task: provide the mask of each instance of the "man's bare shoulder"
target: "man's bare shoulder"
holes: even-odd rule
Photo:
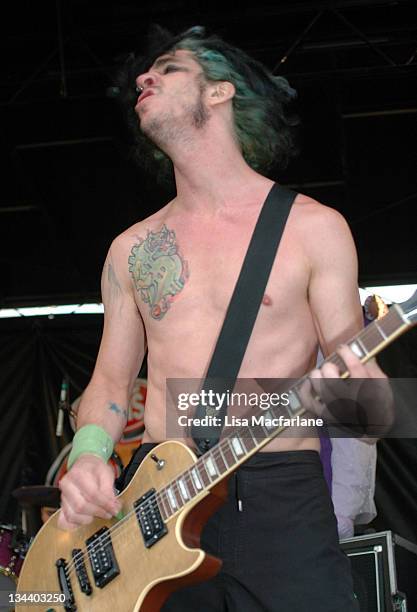
[[[351,237],[350,229],[343,215],[333,208],[323,204],[304,194],[298,194],[293,207],[292,216],[293,227],[308,244],[316,244],[321,240],[336,242]]]
[[[169,202],[166,206],[156,212],[148,217],[134,224],[125,230],[114,239],[111,246],[111,250],[123,253],[130,251],[133,245],[146,238],[149,231],[155,231],[155,229],[159,229],[166,221],[172,202]]]
[[[343,215],[333,208],[323,204],[303,194],[298,194],[293,209],[293,227],[311,263],[328,263],[335,260],[350,258],[356,260],[356,251],[350,229]]]
[[[328,227],[331,231],[339,227],[346,227],[347,223],[342,214],[333,208],[318,201],[306,195],[299,193],[296,198],[293,209],[295,214],[295,220],[300,224],[306,224],[313,223],[315,227],[318,226],[324,228]]]

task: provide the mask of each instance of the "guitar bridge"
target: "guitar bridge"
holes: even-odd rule
[[[77,608],[75,601],[73,592],[69,576],[68,568],[67,563],[64,558],[60,558],[55,563],[57,570],[58,577],[58,581],[60,586],[61,592],[65,597],[64,608],[65,612],[76,612]]]
[[[144,541],[145,547],[149,548],[162,538],[168,531],[162,518],[157,501],[155,488],[151,489],[140,498],[134,502],[134,506],[139,525]]]
[[[85,564],[84,557],[82,549],[72,549],[72,557],[80,587],[81,591],[88,596],[92,594],[92,588],[88,576]]]
[[[115,556],[110,533],[108,528],[104,527],[86,540],[86,543],[94,580],[97,587],[102,588],[117,576],[120,572],[118,564]]]

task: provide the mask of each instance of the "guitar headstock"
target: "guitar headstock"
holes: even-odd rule
[[[415,324],[417,323],[417,289],[412,296],[406,301],[399,304],[404,316],[410,323]]]

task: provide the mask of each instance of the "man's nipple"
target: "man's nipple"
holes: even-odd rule
[[[272,300],[270,296],[266,294],[265,293],[262,300],[262,304],[266,306],[271,306],[272,304]]]

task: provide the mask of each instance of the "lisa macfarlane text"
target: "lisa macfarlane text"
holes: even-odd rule
[[[272,429],[282,427],[322,427],[324,423],[322,418],[308,418],[297,416],[291,418],[280,415],[275,417],[267,414],[254,415],[247,417],[240,417],[225,414],[224,427],[230,427],[261,426],[267,429]],[[207,415],[201,418],[189,417],[185,415],[178,416],[178,422],[181,427],[204,426],[212,427],[220,426],[222,422],[220,417],[211,415]]]

